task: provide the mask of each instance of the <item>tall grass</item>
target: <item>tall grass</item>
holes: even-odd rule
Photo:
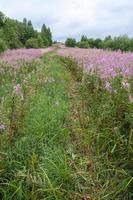
[[[102,200],[103,199],[108,200],[106,199],[113,200],[115,199],[120,200],[128,200],[133,198],[133,194],[132,190],[133,186],[133,170],[132,172],[133,160],[132,158],[133,154],[133,100],[132,96],[133,88],[133,82],[132,78],[125,79],[123,76],[119,75],[112,79],[107,80],[103,80],[96,72],[90,73],[83,72],[75,60],[68,58],[64,58],[66,66],[72,73],[74,79],[78,81],[79,87],[79,92],[82,104],[81,112],[78,113],[83,122],[81,126],[84,133],[82,139],[80,137],[80,147],[88,149],[87,154],[90,158],[90,162],[87,160],[87,165],[89,170],[90,176],[87,176],[88,182],[87,187],[89,187],[93,190],[89,192],[90,198]],[[86,156],[86,149],[82,149],[84,159]],[[86,171],[84,168],[84,174]],[[93,170],[90,171],[91,167]]]
[[[97,164],[96,171],[99,181],[103,186],[103,187],[99,194],[99,199],[123,199],[125,200],[133,198],[132,185],[133,187],[133,173],[132,168],[133,162],[132,158],[133,152],[133,103],[130,97],[131,92],[133,87],[133,83],[132,79],[129,80],[129,84],[125,85],[129,87],[125,87],[123,83],[123,77],[119,76],[113,79],[108,82],[104,82],[100,77],[95,74],[91,75],[87,74],[84,77],[81,88],[81,93],[86,105],[86,114],[88,117],[88,123],[86,123],[86,135],[85,142],[91,147],[92,151],[95,156],[95,160]]]

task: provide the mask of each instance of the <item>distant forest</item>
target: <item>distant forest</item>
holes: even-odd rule
[[[26,47],[27,48],[42,48],[47,47],[52,45],[52,34],[50,29],[48,26],[47,28],[45,24],[42,25],[41,33],[36,30],[34,28],[32,24],[31,20],[27,20],[25,17],[23,20],[23,22],[17,21],[19,20],[10,19],[10,18],[5,16],[1,11],[0,14],[0,53],[8,48],[13,49]]]
[[[76,42],[76,39],[72,38],[67,38],[66,42],[65,43],[67,47],[74,47],[76,46],[80,48],[90,48],[107,49],[114,50],[129,51],[133,51],[133,38],[130,38],[126,35],[124,35],[112,38],[110,35],[106,37],[104,38],[106,39],[102,39],[98,38],[96,39],[90,38],[88,37],[83,35],[80,41]]]

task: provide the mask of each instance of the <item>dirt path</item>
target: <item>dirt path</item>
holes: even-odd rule
[[[55,47],[47,47],[49,48],[44,48],[40,49],[43,55],[44,54],[55,50]]]

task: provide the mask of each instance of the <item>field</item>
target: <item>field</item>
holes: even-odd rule
[[[0,199],[5,200],[79,200],[133,200],[133,90],[133,53],[112,52],[105,50],[90,49],[68,48],[61,46],[60,48],[34,49],[28,49],[10,50],[1,55],[0,60],[0,156]]]

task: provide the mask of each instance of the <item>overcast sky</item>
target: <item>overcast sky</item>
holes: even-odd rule
[[[36,29],[40,30],[43,23],[50,27],[52,31],[54,39],[62,41],[67,37],[73,37],[80,38],[83,33],[89,37],[98,37],[102,38],[108,35],[116,36],[122,34],[127,34],[131,37],[133,37],[133,0],[22,0],[24,1],[18,0],[0,0],[0,11],[4,12],[8,16],[22,21],[24,17],[31,19],[33,24]]]

